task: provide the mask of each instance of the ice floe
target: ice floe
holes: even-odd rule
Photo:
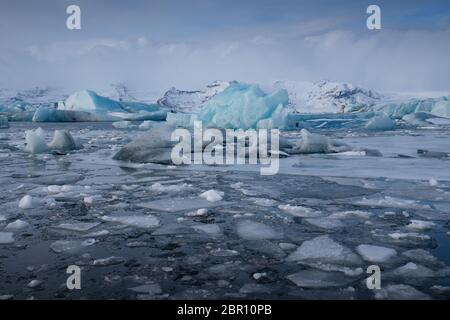
[[[11,232],[0,232],[0,244],[9,244],[14,242],[13,233]]]
[[[351,250],[338,243],[326,235],[315,238],[311,240],[304,241],[296,250],[287,257],[287,261],[317,261],[323,263],[329,263],[347,265],[360,265],[363,261]]]
[[[433,228],[436,224],[430,221],[414,220],[414,219],[409,222],[411,223],[406,226],[410,229],[417,230],[421,230],[421,231],[425,230],[429,230]]]
[[[3,229],[5,230],[8,231],[18,231],[26,229],[30,226],[28,222],[19,219],[17,220],[6,225],[7,226]]]
[[[318,217],[322,216],[323,215],[319,212],[307,207],[287,204],[288,205],[279,205],[278,208],[283,211],[297,217],[309,218]]]
[[[340,287],[348,286],[348,285],[353,282],[353,279],[346,276],[341,273],[335,272],[327,272],[316,270],[304,270],[287,276],[287,279],[291,281],[299,287],[306,288],[317,288]]]
[[[66,253],[71,254],[76,253],[78,252],[84,248],[91,246],[95,244],[96,240],[92,238],[88,238],[90,239],[82,240],[58,240],[54,242],[50,245],[50,247],[54,252],[59,253]]]
[[[104,216],[101,218],[105,221],[113,222],[117,222],[122,224],[128,226],[139,228],[153,228],[159,226],[160,222],[159,219],[152,215],[140,216],[134,215],[130,215],[132,216]]]
[[[249,220],[245,220],[239,222],[236,227],[236,231],[239,236],[243,239],[248,240],[256,240],[271,239],[275,239],[280,238],[280,234],[278,233],[271,227],[262,223],[256,222]]]
[[[411,286],[403,284],[395,284],[393,285],[387,285],[386,287],[382,287],[379,291],[376,291],[375,298],[381,300],[429,300],[431,297]]]
[[[360,245],[356,247],[356,251],[361,255],[363,259],[370,262],[374,262],[379,263],[388,261],[397,255],[397,251],[395,249],[384,247],[373,245]]]

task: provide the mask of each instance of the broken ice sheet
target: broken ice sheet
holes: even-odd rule
[[[362,265],[362,260],[354,252],[333,240],[328,235],[317,237],[311,240],[304,241],[295,251],[288,256],[287,261],[316,261],[324,263],[329,263],[345,265]]]
[[[386,262],[391,259],[397,255],[397,251],[391,248],[384,247],[372,245],[366,245],[362,244],[364,245],[359,245],[356,249],[357,252],[362,256],[364,260],[371,262]]]
[[[248,220],[244,220],[237,223],[236,231],[239,236],[244,239],[249,240],[277,239],[282,236],[271,227],[267,225],[261,223]]]
[[[172,198],[170,199],[162,199],[144,203],[137,204],[137,206],[145,208],[159,211],[174,212],[192,210],[211,207],[220,206],[228,204],[228,203],[223,201],[211,202],[205,199],[193,198]]]
[[[308,288],[319,288],[338,287],[342,287],[347,286],[355,280],[340,273],[336,272],[327,272],[316,270],[304,270],[297,273],[289,275],[285,277],[299,287]]]
[[[213,236],[217,236],[221,234],[221,230],[218,224],[203,224],[199,225],[196,225],[192,227],[194,229],[198,231],[201,231],[209,235]]]
[[[62,223],[58,225],[54,226],[54,228],[66,230],[71,231],[85,232],[90,230],[101,224],[100,222],[75,222],[73,223]]]
[[[85,248],[93,245],[97,241],[94,239],[87,239],[83,241],[79,240],[60,240],[56,241],[50,245],[50,247],[54,252],[59,253],[66,253],[71,254],[76,253]]]
[[[9,244],[14,242],[13,233],[9,232],[0,232],[0,244]]]
[[[151,228],[159,226],[160,222],[159,219],[152,215],[141,216],[135,215],[132,215],[128,216],[104,216],[101,218],[105,221],[113,222],[117,222],[122,224],[128,226],[139,228]]]
[[[365,198],[365,197],[360,200],[356,201],[355,204],[360,205],[375,207],[397,208],[406,209],[430,210],[432,208],[428,205],[421,204],[417,201],[407,199],[403,199],[389,196],[374,198]]]
[[[323,215],[319,212],[307,207],[303,206],[297,206],[288,204],[286,205],[279,205],[278,208],[283,211],[297,217],[301,217],[308,218],[319,217]]]

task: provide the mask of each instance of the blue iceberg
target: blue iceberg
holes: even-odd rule
[[[222,128],[235,129],[239,128],[243,129],[258,128],[258,121],[270,119],[277,110],[277,122],[279,123],[280,108],[287,106],[288,102],[288,95],[287,91],[283,89],[275,91],[271,94],[267,94],[261,90],[259,86],[240,83],[232,83],[229,87],[203,104],[202,109],[197,119],[202,121],[204,125]],[[265,121],[262,126],[271,125]]]
[[[159,106],[155,104],[149,104],[137,102],[126,102],[113,100],[109,98],[101,96],[90,90],[84,90],[73,94],[63,103],[59,103],[57,108],[42,106],[37,109],[33,117],[33,121],[38,122],[74,122],[97,121],[118,121],[122,120],[139,121],[147,120],[164,121],[167,113],[165,110],[161,110]]]
[[[382,103],[371,106],[354,106],[351,111],[357,111],[383,113],[393,119],[400,119],[409,114],[422,113],[427,113],[439,117],[450,118],[450,98],[445,96],[438,98],[414,99],[403,101]]]

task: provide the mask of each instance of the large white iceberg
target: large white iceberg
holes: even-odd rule
[[[225,128],[235,129],[239,128],[244,129],[256,128],[260,120],[270,119],[279,106],[283,107],[288,104],[288,93],[285,89],[278,90],[270,94],[266,94],[259,86],[240,83],[233,83],[223,91],[215,96],[204,104],[198,118],[204,125]]]

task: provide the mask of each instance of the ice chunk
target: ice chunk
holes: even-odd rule
[[[139,129],[142,130],[148,130],[154,127],[157,123],[158,122],[148,120],[146,121],[144,121],[139,125]]]
[[[204,232],[208,234],[214,236],[222,234],[220,228],[218,224],[200,224],[202,225],[197,225],[193,226],[193,229]]]
[[[419,230],[427,230],[432,229],[435,225],[435,223],[429,221],[415,220],[411,220],[411,223],[406,226],[410,229]]]
[[[282,89],[268,95],[261,90],[257,85],[251,85],[240,83],[233,83],[222,92],[216,95],[204,104],[198,118],[206,125],[209,125],[222,128],[241,128],[243,129],[256,128],[259,121],[265,119],[269,119],[273,114],[279,105],[286,106],[288,103],[288,94],[286,90]]]
[[[98,222],[78,222],[74,223],[63,223],[56,226],[55,227],[55,228],[72,231],[83,232],[84,232],[88,231],[101,224]]]
[[[32,280],[27,284],[28,289],[29,288],[34,289],[40,287],[44,282],[44,281],[36,279]]]
[[[120,121],[112,123],[112,126],[117,129],[129,129],[133,127],[134,127],[131,121]]]
[[[428,180],[430,181],[429,182],[430,186],[436,186],[438,185],[438,181],[436,179],[432,178]]]
[[[210,207],[218,206],[227,204],[227,202],[220,201],[218,202],[210,202],[205,199],[191,198],[171,198],[167,199],[163,199],[155,200],[150,202],[137,204],[137,206],[149,209],[170,212],[185,211]]]
[[[60,240],[56,241],[50,245],[50,247],[54,252],[59,253],[66,253],[71,254],[76,253],[86,247],[93,246],[91,245],[95,244],[96,240],[91,238],[83,241],[79,240]]]
[[[31,153],[35,154],[44,153],[48,151],[48,147],[42,134],[41,131],[35,130],[37,131],[29,130],[28,130],[25,137],[26,141],[26,150]]]
[[[355,218],[364,219],[368,219],[373,215],[369,212],[360,210],[354,210],[352,211],[348,211],[338,212],[334,213],[329,216],[330,219],[340,219]]]
[[[311,218],[314,217],[320,217],[321,213],[310,208],[302,206],[295,206],[288,204],[286,205],[279,205],[278,207],[279,209],[288,213],[294,216],[299,217]]]
[[[25,229],[29,227],[31,225],[25,221],[19,219],[15,221],[10,223],[6,226],[4,230],[12,231],[16,231]]]
[[[408,209],[430,209],[430,205],[423,205],[413,200],[397,198],[395,197],[386,196],[383,198],[371,198],[373,199],[364,198],[356,202],[356,204],[361,205],[371,206],[378,207],[397,208]]]
[[[202,193],[199,195],[200,197],[205,199],[210,202],[216,202],[221,201],[223,196],[224,196],[224,192],[218,191],[212,189]]]
[[[150,228],[157,227],[160,223],[159,219],[152,215],[141,216],[133,215],[131,216],[104,216],[101,218],[105,221],[116,222],[129,226],[139,228]]]
[[[245,221],[240,221],[237,225],[237,234],[242,238],[248,240],[256,240],[271,239],[275,239],[280,238],[280,235],[271,227],[261,223],[248,220],[243,220]]]
[[[38,205],[38,201],[30,196],[31,195],[25,195],[19,202],[19,208],[24,209],[30,209],[34,208]]]
[[[408,285],[400,284],[395,285],[389,285],[380,289],[379,291],[376,291],[375,297],[376,299],[395,300],[428,300],[431,298],[424,293],[419,291],[413,287]]]
[[[125,260],[123,257],[111,256],[112,257],[97,259],[93,261],[92,261],[91,265],[96,266],[108,266],[120,264],[126,261]]]
[[[393,121],[390,117],[385,114],[380,114],[382,115],[377,115],[370,119],[365,126],[366,130],[380,131],[384,131],[391,130],[395,129],[396,125],[395,121]]]
[[[428,268],[418,264],[411,262],[408,263],[393,270],[388,272],[386,275],[386,277],[398,279],[399,277],[403,278],[412,279],[435,277],[436,273],[432,270]]]
[[[353,282],[353,279],[345,276],[341,273],[335,272],[327,272],[315,270],[304,270],[297,273],[287,276],[287,279],[291,281],[299,287],[306,288],[320,288],[337,287],[341,287],[346,286]]]
[[[429,252],[423,249],[414,249],[403,252],[402,255],[411,260],[417,262],[424,264],[428,264],[435,265],[439,263],[439,260]]]
[[[298,153],[302,154],[325,153],[335,153],[340,152],[351,151],[351,148],[347,145],[339,142],[335,140],[330,139],[326,136],[312,133],[305,129],[300,130],[302,140],[298,145],[293,147],[288,153],[296,154]]]
[[[55,130],[54,135],[52,140],[48,146],[51,149],[53,149],[65,151],[76,150],[81,148],[81,146],[73,137],[68,131],[64,130]]]
[[[6,116],[0,115],[0,129],[9,128],[8,118]]]
[[[161,294],[162,292],[162,290],[159,284],[147,284],[143,285],[131,288],[129,289],[131,290],[138,293],[146,294],[150,295]]]
[[[314,226],[324,229],[331,230],[343,228],[345,225],[338,219],[333,219],[329,217],[325,217],[327,218],[309,218],[305,220],[308,223]]]
[[[311,240],[305,241],[292,253],[287,258],[288,261],[316,261],[324,263],[331,263],[347,265],[360,265],[362,262],[360,258],[348,248],[347,248],[336,242],[328,236],[326,235],[317,237]]]
[[[171,141],[171,136],[176,127],[169,125],[160,125],[151,129],[143,134],[134,141],[131,142],[126,145],[114,155],[113,159],[118,160],[122,160],[141,163],[145,162],[149,162],[165,164],[172,164],[171,153],[174,146],[175,146],[176,142]]]
[[[0,232],[0,244],[9,244],[14,242],[13,233],[9,232]]]
[[[180,185],[163,185],[160,183],[154,183],[150,188],[151,190],[159,192],[166,192],[170,193],[175,192],[180,192],[186,190],[188,190],[192,188],[192,185],[190,184],[184,183]]]
[[[392,258],[397,255],[397,253],[395,249],[372,245],[359,245],[356,249],[356,250],[363,258],[366,261],[379,263],[388,261]]]

